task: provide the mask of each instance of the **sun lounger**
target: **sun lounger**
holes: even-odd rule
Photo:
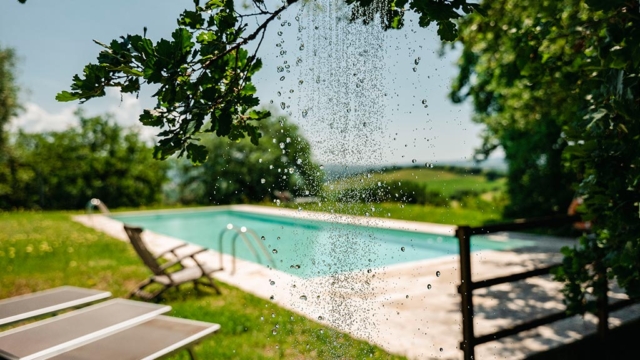
[[[153,319],[82,346],[49,359],[52,360],[110,360],[114,359],[123,360],[156,359],[173,353],[186,348],[194,359],[194,355],[191,351],[190,347],[200,340],[218,330],[221,326],[216,324],[176,318],[164,316],[159,316]]]
[[[164,264],[158,262],[160,256],[154,256],[147,248],[141,237],[143,229],[138,227],[133,227],[125,225],[124,228],[134,249],[146,266],[152,271],[153,275],[138,285],[136,289],[129,294],[129,298],[135,296],[147,300],[151,300],[155,299],[168,289],[180,286],[181,284],[192,282],[196,288],[199,285],[209,286],[215,290],[218,295],[220,291],[216,285],[212,274],[217,271],[221,271],[222,268],[213,267],[198,260],[196,256],[197,255],[207,251],[207,249],[200,249],[187,255],[179,256],[175,253],[175,248],[169,251],[175,256],[174,260]],[[161,285],[160,289],[152,293],[148,293],[144,289],[153,284]],[[186,266],[182,261],[186,259],[191,260],[196,266]],[[170,269],[177,266],[179,268],[173,271]]]
[[[65,286],[11,298],[10,299],[0,300],[0,325],[8,324],[14,322],[72,307],[90,303],[110,297],[111,293],[103,291],[79,288],[70,286]]]
[[[100,304],[94,305],[49,319],[0,333],[0,356],[12,360],[26,360],[44,358],[61,353],[147,321],[170,310],[172,307],[120,299],[113,299]]]

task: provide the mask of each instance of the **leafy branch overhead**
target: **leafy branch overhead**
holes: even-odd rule
[[[201,163],[207,158],[207,149],[199,142],[198,133],[213,132],[218,136],[236,140],[249,136],[253,144],[258,144],[261,134],[256,122],[271,116],[269,112],[255,109],[261,101],[255,96],[256,88],[250,79],[263,65],[257,55],[269,24],[299,0],[289,0],[275,10],[269,10],[262,0],[252,0],[253,9],[246,13],[240,13],[235,9],[233,0],[212,0],[203,2],[195,0],[193,9],[184,11],[177,19],[178,28],[172,33],[171,39],[161,39],[155,43],[146,36],[146,27],[142,35],[127,35],[107,43],[93,41],[104,48],[98,55],[98,63],[85,66],[83,74],[74,76],[70,91],[62,91],[55,97],[59,101],[84,101],[104,96],[106,87],[118,87],[122,93],[139,93],[143,85],[150,85],[157,90],[152,96],[157,99],[154,109],[145,109],[139,118],[143,125],[161,128],[154,153],[155,158],[164,159],[176,153],[180,156],[185,155],[195,163]],[[352,21],[371,22],[379,16],[384,30],[402,28],[404,13],[414,10],[419,16],[419,26],[426,27],[435,22],[438,26],[438,34],[444,40],[451,41],[457,38],[457,25],[452,21],[479,8],[477,4],[470,4],[465,0],[345,0],[352,8]],[[248,19],[255,19],[258,25],[248,32]],[[254,40],[258,42],[250,53],[245,47]]]

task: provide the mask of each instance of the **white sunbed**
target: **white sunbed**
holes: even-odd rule
[[[68,308],[74,307],[105,299],[111,296],[110,292],[66,286],[56,288],[6,299],[0,301],[0,325],[3,325],[54,312]]]
[[[12,360],[21,360],[44,359],[83,345],[144,322],[170,310],[170,306],[145,303],[122,299],[114,299],[105,302],[31,324],[0,333],[0,356]]]

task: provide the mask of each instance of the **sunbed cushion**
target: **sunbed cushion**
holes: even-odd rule
[[[204,275],[201,270],[198,266],[193,266],[171,273],[171,278],[173,282],[179,284],[199,279],[201,277]],[[165,275],[160,275],[158,276],[153,276],[155,281],[164,285],[171,285],[171,280]],[[207,274],[208,274],[216,270],[216,269],[210,266],[204,266],[204,268]]]

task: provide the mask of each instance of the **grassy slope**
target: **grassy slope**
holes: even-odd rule
[[[399,203],[381,203],[371,204],[361,203],[339,204],[324,204],[310,203],[308,204],[285,204],[284,206],[292,208],[300,208],[304,210],[329,212],[333,211],[337,213],[362,216],[370,215],[370,216],[403,220],[417,221],[446,224],[455,225],[465,225],[476,226],[484,224],[488,222],[500,220],[501,216],[499,211],[484,211],[473,209],[456,208],[446,207],[438,207],[427,205],[406,204],[402,205]]]
[[[338,189],[373,183],[380,181],[412,181],[427,185],[427,190],[432,190],[437,191],[446,196],[450,195],[456,191],[461,190],[473,190],[481,192],[486,192],[496,190],[504,190],[506,183],[506,178],[502,178],[491,182],[487,180],[485,176],[481,175],[470,175],[458,174],[438,169],[418,168],[407,168],[383,173],[373,173],[370,178],[363,175],[358,175],[332,183],[334,189]]]
[[[68,214],[59,212],[45,213],[0,213],[0,292],[0,298],[4,298],[63,285],[71,285],[101,289],[110,291],[116,296],[123,296],[139,281],[145,278],[149,273],[127,243],[122,242],[71,221]],[[205,291],[199,293],[184,285],[181,292],[169,291],[165,301],[174,308],[170,315],[219,323],[223,326],[219,333],[195,347],[199,358],[269,359],[278,358],[294,359],[363,358],[392,359],[401,358],[389,355],[380,349],[337,332],[230,286],[222,284],[223,296],[217,296]],[[173,358],[187,359],[186,353],[180,353]],[[278,326],[275,336],[272,331]]]

